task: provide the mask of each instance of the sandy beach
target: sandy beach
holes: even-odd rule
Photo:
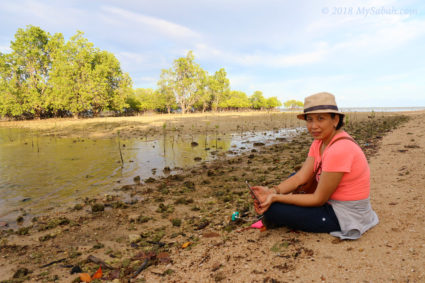
[[[223,282],[425,282],[425,259],[423,255],[425,251],[425,203],[422,190],[425,186],[425,175],[423,170],[425,163],[425,128],[422,122],[425,115],[412,115],[412,120],[383,138],[379,151],[370,161],[371,175],[371,195],[372,205],[380,219],[380,224],[364,234],[361,239],[354,241],[341,241],[327,234],[316,234],[290,231],[284,228],[262,232],[250,230],[232,234],[223,244],[222,239],[209,241],[209,246],[188,259],[184,251],[180,258],[177,270],[181,269],[186,271],[169,281],[182,282],[208,282],[223,278]],[[151,274],[148,281],[162,280]],[[294,261],[293,254],[299,254]]]
[[[368,157],[371,171],[371,203],[380,220],[379,224],[355,241],[341,241],[327,234],[312,234],[282,228],[263,231],[247,228],[257,219],[243,181],[247,179],[253,184],[274,185],[287,176],[303,161],[311,141],[310,136],[302,135],[293,141],[270,146],[259,146],[257,150],[235,157],[202,164],[183,173],[144,184],[129,184],[117,193],[84,200],[74,207],[52,212],[32,220],[32,224],[12,231],[4,227],[0,227],[0,282],[79,282],[79,273],[93,274],[101,265],[103,272],[102,282],[424,282],[425,250],[425,203],[422,190],[425,186],[425,127],[422,121],[425,115],[424,111],[403,113],[411,118],[388,133],[380,133],[378,129],[386,127],[386,122],[377,122],[371,126],[362,120],[352,129],[358,136],[357,141],[363,146]],[[377,131],[372,138],[361,140],[363,133],[362,124]],[[241,212],[241,220],[232,221],[231,216],[234,211]]]
[[[0,121],[0,127],[7,127],[31,129],[37,134],[60,137],[91,138],[110,138],[115,137],[119,134],[121,138],[133,138],[161,136],[166,131],[171,131],[183,134],[193,134],[218,131],[222,133],[240,132],[252,130],[271,130],[284,127],[296,127],[303,126],[303,122],[297,119],[293,112],[263,111],[252,111],[242,112],[214,112],[179,114],[153,114],[148,113],[140,116],[118,117],[102,117],[83,119],[62,118],[42,120],[20,121]],[[366,113],[357,113],[358,119],[363,119]]]

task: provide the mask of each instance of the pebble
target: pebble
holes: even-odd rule
[[[91,208],[92,208],[92,212],[99,212],[104,211],[104,205],[100,203],[96,203],[94,204],[93,204]]]
[[[132,214],[128,215],[128,220],[131,222],[136,222],[138,219],[140,215],[141,214]]]
[[[128,235],[130,242],[130,243],[137,242],[139,239],[140,241],[141,236],[137,234],[130,234]]]
[[[26,268],[19,268],[15,273],[13,276],[13,278],[24,278],[29,272],[30,271]]]

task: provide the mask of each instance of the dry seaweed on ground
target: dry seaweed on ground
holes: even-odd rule
[[[111,271],[105,270],[105,275],[122,279],[129,278],[141,269],[138,276],[143,276],[144,272],[155,266],[166,268],[167,264],[172,264],[173,258],[182,253],[190,253],[203,248],[204,241],[217,241],[215,248],[231,243],[238,230],[247,226],[250,222],[241,221],[233,222],[229,218],[235,210],[244,214],[243,219],[253,219],[255,215],[250,198],[243,181],[246,179],[256,184],[269,185],[276,184],[293,172],[304,160],[312,139],[305,133],[291,141],[286,141],[270,146],[262,146],[255,151],[202,164],[195,168],[196,174],[184,173],[157,179],[151,179],[152,183],[132,187],[129,193],[143,195],[144,199],[132,205],[121,205],[119,198],[87,201],[92,209],[86,210],[82,207],[54,217],[41,217],[31,226],[21,227],[14,233],[8,233],[2,229],[0,236],[0,248],[5,261],[12,262],[18,266],[43,266],[53,263],[43,271],[37,270],[26,274],[30,279],[41,278],[48,279],[58,275],[62,279],[69,270],[57,268],[57,261],[63,259],[65,253],[67,263],[74,266],[84,262],[88,255],[94,251],[109,265],[115,268]],[[385,116],[349,122],[345,129],[353,136],[365,151],[368,157],[376,153],[383,135],[408,120],[402,116]],[[276,247],[270,246],[267,252],[273,252],[278,259],[292,260],[285,266],[283,260],[272,267],[283,272],[294,267],[299,259],[314,256],[314,251],[303,246],[301,242],[279,242]],[[133,256],[142,253],[156,253],[156,259],[144,266],[144,260],[133,260]],[[25,239],[26,245],[17,245],[7,241],[13,241],[11,235],[17,239]],[[92,263],[84,263],[91,273],[99,267]],[[216,275],[215,279],[220,280],[223,266],[215,270]],[[235,256],[229,259],[232,263],[242,260]],[[267,234],[263,235],[258,241],[267,242]],[[167,253],[163,258],[171,260],[160,260],[159,253]],[[296,239],[298,235],[288,231],[289,235]],[[135,241],[130,240],[129,235],[135,235]],[[183,244],[192,243],[183,249]],[[166,271],[160,276],[169,276]],[[154,189],[145,190],[147,186]]]

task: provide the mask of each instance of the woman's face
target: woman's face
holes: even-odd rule
[[[325,140],[333,136],[335,129],[338,124],[339,120],[339,115],[335,115],[333,119],[329,113],[318,113],[316,114],[307,114],[306,120],[307,122],[307,128],[310,134],[316,139],[321,140]]]

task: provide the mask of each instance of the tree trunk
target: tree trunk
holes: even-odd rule
[[[41,119],[41,115],[42,111],[40,108],[41,107],[37,107],[33,110],[35,110],[34,113],[34,120],[39,120]]]

